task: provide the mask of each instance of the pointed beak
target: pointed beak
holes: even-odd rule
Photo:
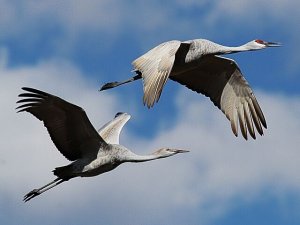
[[[265,45],[268,47],[278,47],[282,46],[282,44],[277,42],[265,42]]]
[[[188,150],[176,149],[169,149],[175,153],[185,153],[190,152]]]

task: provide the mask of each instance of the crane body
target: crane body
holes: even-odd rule
[[[172,148],[161,148],[148,155],[139,155],[134,153],[125,147],[119,144],[119,136],[123,127],[130,118],[130,115],[126,113],[117,113],[114,119],[107,123],[97,132],[92,125],[83,109],[58,97],[36,89],[26,87],[22,88],[26,92],[19,95],[22,99],[17,102],[22,104],[17,107],[19,113],[25,111],[30,113],[43,122],[48,131],[51,138],[57,148],[71,163],[65,166],[57,167],[52,171],[57,178],[42,187],[32,190],[24,196],[24,202],[28,201],[46,191],[58,185],[75,177],[92,177],[113,170],[121,164],[127,162],[143,162],[168,157],[180,153],[185,153],[189,151],[185,150]]]
[[[143,80],[143,87],[144,91],[143,102],[149,108],[153,106],[159,100],[164,86],[167,82],[168,78],[179,83],[196,92],[204,95],[210,98],[213,103],[223,112],[230,122],[233,133],[238,137],[238,125],[243,136],[247,140],[249,133],[254,140],[256,138],[254,126],[259,134],[263,136],[263,127],[268,128],[262,111],[250,86],[246,80],[237,64],[234,60],[224,57],[221,55],[247,51],[251,51],[263,49],[269,47],[279,47],[280,43],[262,41],[257,39],[240,46],[234,47],[224,46],[205,39],[196,39],[183,42],[176,40],[165,42],[155,47],[133,61],[134,72],[138,75],[124,81],[107,83],[101,87],[100,91],[112,88],[141,79]]]

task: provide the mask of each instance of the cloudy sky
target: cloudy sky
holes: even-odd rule
[[[300,224],[300,141],[299,137],[300,127],[300,60],[298,46],[300,35],[299,25],[300,17],[298,0],[277,0],[267,1],[249,0],[237,1],[233,0],[137,1],[108,0],[94,1],[67,0],[27,1],[0,0],[0,101],[1,105],[0,130],[0,221],[4,224],[132,224],[163,224],[167,225],[192,224],[210,225],[215,224]],[[234,46],[243,44],[256,38],[283,43],[283,47],[230,55],[239,65],[254,91],[267,119],[268,127],[263,137],[246,141],[240,136],[236,138],[231,131],[229,123],[220,111],[207,99],[171,81],[167,83],[159,103],[149,111],[142,103],[142,83],[137,82],[104,92],[98,92],[99,87],[106,82],[125,79],[131,76],[131,62],[140,55],[161,42],[174,39],[186,40],[196,38],[206,38],[224,45]],[[59,96],[84,108],[94,126],[98,129],[119,111],[127,112],[133,116],[122,132],[121,143],[139,154],[145,154],[163,146],[190,149],[190,153],[169,158],[140,164],[124,164],[112,172],[93,178],[78,178],[71,180],[25,204],[22,200],[24,194],[54,179],[51,171],[56,167],[69,163],[55,148],[41,122],[28,114],[15,112],[17,97],[23,86],[34,87]]]

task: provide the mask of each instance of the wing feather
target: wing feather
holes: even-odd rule
[[[244,103],[244,116],[246,119],[246,121],[249,133],[253,139],[256,139],[254,128],[253,126],[252,115],[250,111],[249,106],[248,99],[250,98],[245,98],[247,99],[247,103]]]
[[[107,123],[102,127],[98,130],[99,135],[108,143],[111,144],[119,144],[119,136],[121,131],[123,127],[130,118],[130,115],[126,113],[117,113],[114,119],[113,119]]]
[[[153,106],[159,99],[161,95],[163,88],[166,83],[171,71],[174,64],[176,52],[180,46],[181,42],[179,41],[170,41],[161,44],[157,46],[135,60],[134,59],[133,64],[134,68],[142,74],[143,81],[144,93],[143,101],[145,105],[149,108]]]
[[[230,120],[233,133],[237,136],[238,134],[238,125],[239,125],[243,136],[247,140],[247,130],[255,140],[255,134],[253,126],[253,121],[259,134],[263,136],[263,131],[262,126],[268,128],[262,111],[248,83],[242,74],[237,64],[233,60],[218,56],[205,56],[198,61],[196,66],[192,67],[190,70],[186,70],[175,74],[171,74],[170,79],[176,81],[192,90],[210,97],[212,101],[226,116]]]
[[[18,106],[17,108],[19,112],[25,111],[30,113],[43,122],[48,131],[51,138],[58,150],[68,159],[72,161],[82,157],[86,154],[90,154],[94,147],[95,151],[99,150],[100,143],[105,144],[104,140],[99,135],[92,125],[83,109],[58,97],[36,89],[26,87],[22,88],[26,92],[19,95],[22,98],[16,103],[25,103]],[[89,146],[89,149],[84,150],[84,146]]]

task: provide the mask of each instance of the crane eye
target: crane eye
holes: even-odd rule
[[[259,39],[255,40],[255,42],[259,44],[264,44],[264,41]]]

